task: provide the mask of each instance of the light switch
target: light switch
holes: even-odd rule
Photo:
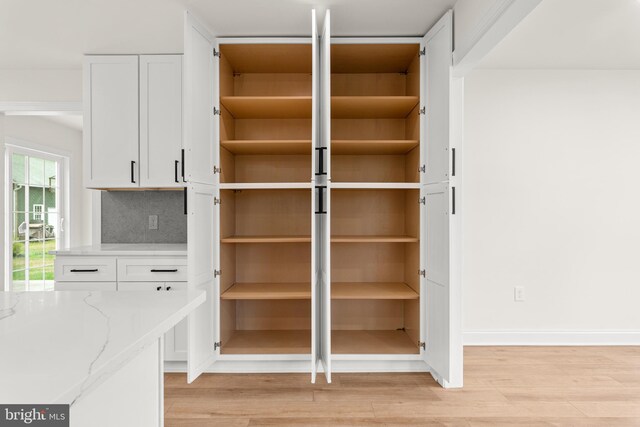
[[[149,220],[148,218],[149,223],[149,227],[148,225],[149,230],[157,230],[158,228],[158,215],[149,215]]]

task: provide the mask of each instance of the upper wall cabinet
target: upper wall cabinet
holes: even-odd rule
[[[89,188],[167,188],[183,186],[182,121],[182,59],[180,55],[112,55],[108,56],[86,56],[84,64],[84,185]]]

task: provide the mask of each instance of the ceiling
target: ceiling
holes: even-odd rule
[[[82,131],[83,127],[83,115],[51,115],[47,116],[40,116],[45,119],[64,126],[78,131]]]
[[[541,4],[535,9],[482,61],[480,68],[565,69],[640,69],[640,0],[543,0]]]
[[[316,7],[319,17],[324,16],[324,10],[331,9],[332,34],[345,36],[364,35],[422,35],[448,9],[452,7],[456,0],[173,0],[0,0],[0,68],[81,68],[82,53],[180,53],[183,49],[183,10],[190,9],[219,36],[307,36],[311,35],[310,10]]]

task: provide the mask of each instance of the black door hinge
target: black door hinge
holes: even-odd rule
[[[221,168],[220,168],[216,166],[214,166],[213,171],[214,174],[220,174],[222,172]]]
[[[426,113],[426,107],[421,107],[419,110],[419,115],[425,115]]]
[[[214,270],[214,278],[216,278],[220,276],[221,276],[221,270]]]
[[[217,205],[221,205],[221,199],[216,197],[214,197],[214,206]]]
[[[220,58],[221,55],[220,52],[216,49],[214,47],[213,52],[213,56],[216,57]]]
[[[426,47],[423,47],[419,52],[419,56],[423,56],[426,55]]]
[[[422,269],[420,270],[419,271],[419,276],[425,277],[426,279],[426,270]]]
[[[426,204],[426,197],[420,197],[419,200],[419,204]]]
[[[213,114],[216,115],[221,115],[221,110],[217,109],[217,107],[214,107],[213,110]]]
[[[419,347],[423,349],[424,350],[426,350],[426,343],[421,341],[418,342]]]
[[[215,351],[221,347],[221,343],[219,340],[218,342],[214,342],[214,351]]]
[[[426,167],[427,166],[423,165],[419,167],[418,170],[419,173],[425,173],[426,171]]]

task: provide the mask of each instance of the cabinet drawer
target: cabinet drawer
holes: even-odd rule
[[[116,291],[117,287],[116,282],[57,282],[56,280],[54,287],[54,291]]]
[[[139,281],[154,282],[187,281],[187,262],[186,258],[122,258],[118,260],[118,282],[130,282]]]
[[[116,282],[116,261],[115,257],[62,257],[58,256],[55,261],[54,272],[56,281],[65,282]]]
[[[165,291],[165,282],[118,282],[118,291]]]

